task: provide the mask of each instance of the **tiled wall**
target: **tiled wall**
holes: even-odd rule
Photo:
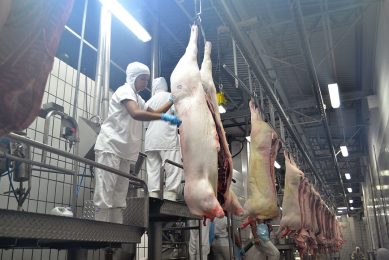
[[[56,206],[70,206],[70,202],[72,189],[72,176],[68,175],[46,172],[35,167],[38,170],[33,170],[32,185],[31,193],[23,205],[23,210],[31,212],[44,213],[49,213]],[[64,112],[69,115],[72,115],[74,103],[74,99],[76,80],[76,70],[69,66],[64,62],[56,58],[55,59],[54,65],[47,82],[42,104],[53,102],[64,107]],[[66,259],[66,250],[34,250],[18,249],[16,250],[0,250],[0,259],[30,260],[31,259],[59,260]],[[93,105],[94,81],[81,73],[80,82],[80,89],[78,97],[77,116],[89,117]],[[77,204],[78,216],[82,214],[83,205],[85,200],[90,200],[92,195],[94,185],[89,168],[82,164],[80,166],[80,174],[84,174],[85,178],[79,178],[78,182],[80,187],[78,194]],[[17,210],[17,202],[11,193],[5,193],[11,191],[10,183],[7,176],[3,176],[0,180],[0,208]],[[65,140],[60,137],[60,118],[54,118],[51,123],[49,135],[48,144],[52,147],[73,152],[73,148],[69,151],[69,146],[65,144]],[[39,117],[27,128],[27,136],[33,140],[43,142],[44,119]],[[72,169],[72,161],[68,159],[52,154],[47,153],[47,164],[70,169]],[[104,256],[102,252],[97,250],[88,252],[88,259],[103,259]],[[138,257],[144,257],[147,250],[147,244],[144,237],[141,244],[138,247],[139,253]],[[36,161],[40,161],[42,157],[42,151],[38,149],[32,149],[32,159]],[[145,170],[142,168],[141,177],[145,177]]]

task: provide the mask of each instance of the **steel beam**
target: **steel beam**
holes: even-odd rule
[[[313,85],[316,101],[319,107],[320,112],[322,119],[322,124],[325,129],[328,145],[329,145],[334,164],[334,166],[340,182],[342,186],[344,198],[344,204],[349,208],[346,197],[346,194],[338,164],[336,155],[329,126],[327,116],[324,107],[323,97],[321,92],[320,85],[313,58],[308,38],[305,30],[305,26],[302,12],[299,0],[291,1],[292,7],[297,28],[300,38],[303,52],[305,59],[308,64],[308,69],[311,80]]]
[[[270,101],[272,102],[290,135],[290,136],[294,141],[313,173],[323,186],[326,186],[321,176],[317,172],[309,156],[306,151],[307,149],[300,139],[288,117],[279,101],[274,92],[270,83],[261,68],[258,64],[256,59],[257,55],[253,54],[251,50],[253,46],[250,44],[249,40],[246,35],[244,35],[238,26],[234,16],[232,12],[231,13],[232,8],[230,4],[225,0],[220,1],[212,0],[212,2],[216,9],[219,13],[222,19],[225,23],[230,29],[232,34],[248,64],[249,64],[253,71],[256,77],[260,82]]]

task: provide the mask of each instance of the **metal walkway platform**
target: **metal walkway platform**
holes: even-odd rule
[[[140,243],[141,237],[145,231],[145,227],[138,227],[102,222],[91,220],[42,214],[9,210],[0,210],[0,248],[28,247],[35,248],[39,247],[62,248],[76,247],[81,248],[101,248],[109,246],[114,247],[120,246],[121,243]]]
[[[150,222],[157,221],[163,222],[167,222],[182,221],[186,219],[199,219],[198,217],[191,214],[185,203],[167,200],[162,200],[155,198],[149,197],[149,216]]]

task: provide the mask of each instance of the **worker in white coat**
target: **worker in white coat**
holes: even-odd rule
[[[169,110],[173,103],[172,99],[158,109],[154,110],[146,107],[145,102],[138,93],[146,88],[150,75],[149,67],[136,61],[128,65],[126,72],[126,83],[117,89],[112,96],[109,105],[108,115],[103,123],[95,145],[95,156],[98,163],[117,169],[125,173],[129,173],[130,168],[130,164],[135,164],[139,153],[141,149],[142,139],[142,121],[161,120],[167,121],[178,126],[181,122],[177,117],[165,113]],[[126,198],[128,190],[129,182],[127,178],[96,168],[95,175],[95,185],[93,201],[96,208],[95,217],[96,220],[119,223],[123,223],[123,210],[126,206]]]
[[[199,236],[199,230],[197,229],[191,229],[190,231],[189,248],[189,260],[200,260],[199,239],[200,238],[201,240],[201,252],[202,258],[203,260],[207,260],[208,256],[210,252],[210,221],[211,220],[207,219],[204,226],[203,221],[194,220],[190,220],[188,221],[190,226],[192,227],[197,226],[200,224],[201,232],[201,238]]]
[[[160,170],[164,160],[168,159],[181,165],[181,157],[177,127],[166,122],[162,121],[153,121],[149,123],[145,136],[145,152],[147,156],[146,160],[148,180],[148,187],[151,197],[157,197],[160,190]],[[163,194],[163,198],[175,201],[177,196],[177,191],[182,179],[182,172],[180,168],[167,163],[164,168],[165,168],[166,180]],[[160,77],[153,80],[152,85],[152,97],[146,102],[146,106],[152,109],[156,109],[169,101],[171,95],[168,91],[168,86],[165,78]],[[174,115],[174,106],[172,106],[167,113]]]

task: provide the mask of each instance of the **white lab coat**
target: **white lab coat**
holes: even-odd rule
[[[150,192],[156,192],[160,190],[160,169],[163,161],[167,159],[181,164],[181,157],[178,134],[176,126],[161,120],[156,121],[151,121],[148,126],[145,136],[145,152],[147,156],[146,162],[148,178],[148,187]],[[157,78],[153,80],[152,89],[153,96],[147,101],[146,106],[153,109],[157,109],[168,102],[171,95],[167,90],[167,84],[165,78]],[[182,171],[181,169],[170,164],[166,164],[165,168],[166,180],[165,194],[172,194],[176,194],[182,178]],[[166,113],[174,114],[174,107],[173,107]],[[175,195],[173,195],[173,200],[175,200]]]
[[[149,70],[147,66],[138,62],[135,62],[128,65],[126,83],[117,89],[110,100],[108,116],[103,123],[95,145],[96,160],[97,162],[124,172],[129,174],[130,164],[135,162],[141,149],[142,139],[142,122],[136,120],[131,117],[126,108],[121,102],[125,100],[132,100],[136,102],[141,109],[146,109],[145,102],[136,92],[135,87],[135,81],[137,77],[143,74],[150,74]],[[126,197],[128,189],[129,180],[112,173],[96,168],[95,173],[95,187],[93,200],[96,208],[96,220],[122,223],[122,211],[126,206]]]

